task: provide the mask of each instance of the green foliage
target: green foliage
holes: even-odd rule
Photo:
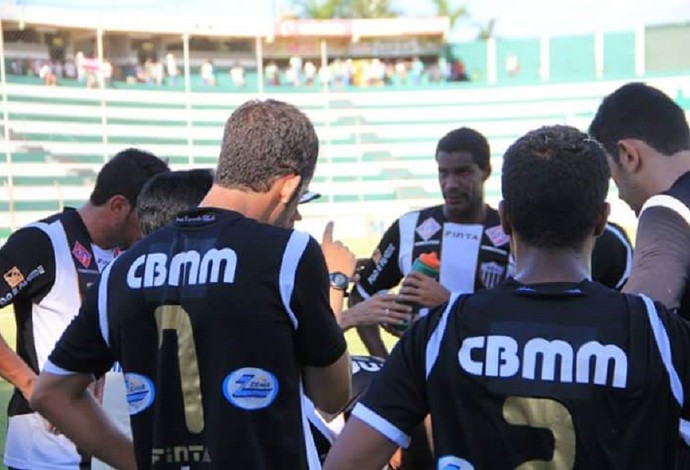
[[[300,17],[314,19],[351,18],[390,18],[399,16],[399,12],[393,8],[391,0],[295,0],[294,4],[299,13]]]

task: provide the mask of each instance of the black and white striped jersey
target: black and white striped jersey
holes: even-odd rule
[[[603,233],[596,240],[592,255],[592,279],[608,287],[619,290],[623,288],[630,275],[632,268],[633,247],[624,229],[619,225],[612,222],[608,222]]]
[[[55,373],[87,372],[105,373],[117,359],[124,371],[138,468],[223,468],[284,469],[318,468],[319,463],[305,411],[301,372],[304,366],[325,367],[336,361],[345,351],[345,339],[330,309],[328,272],[318,243],[304,233],[261,224],[238,213],[216,209],[199,209],[179,215],[174,222],[144,239],[122,255],[105,270],[96,289],[89,290],[79,315],[59,342],[45,370]]]
[[[487,206],[484,224],[461,224],[448,222],[445,217],[442,205],[408,213],[396,220],[385,233],[371,258],[360,273],[360,280],[356,288],[359,295],[366,298],[380,291],[393,288],[411,271],[413,262],[420,254],[435,251],[441,260],[440,283],[453,292],[470,293],[480,289],[493,287],[503,280],[508,274],[510,262],[510,239],[502,229],[498,212]]]
[[[100,271],[113,259],[114,251],[100,248],[93,243],[86,227],[76,210],[69,208],[62,212],[27,226],[14,233],[0,249],[0,271],[3,275],[0,285],[0,307],[13,304],[17,328],[16,353],[37,373],[42,369],[57,340],[78,312],[84,293],[89,285],[96,281]],[[64,437],[50,433],[40,418],[34,414],[21,393],[15,390],[8,407],[9,417],[7,443],[4,456],[6,466],[18,468],[56,468],[75,469],[81,460],[73,444]]]
[[[406,447],[411,433],[427,413],[431,413],[437,468],[470,469],[474,468],[509,469],[536,466],[559,468],[673,468],[681,410],[687,403],[684,392],[690,389],[690,324],[645,297],[622,294],[590,281],[568,284],[523,285],[510,278],[496,288],[465,296],[452,295],[450,303],[417,322],[402,338],[352,414],[391,440]]]

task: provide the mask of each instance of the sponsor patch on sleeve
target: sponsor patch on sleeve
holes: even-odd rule
[[[14,266],[3,275],[3,278],[10,288],[14,288],[20,284],[25,279],[18,267]]]

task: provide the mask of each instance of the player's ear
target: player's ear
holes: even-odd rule
[[[299,175],[291,174],[289,175],[281,176],[280,180],[282,184],[281,185],[279,194],[280,198],[280,202],[286,204],[291,201],[296,192],[300,190],[302,178]]]
[[[111,212],[119,219],[124,219],[128,217],[131,212],[132,208],[127,198],[121,195],[115,195],[108,199],[106,203]]]
[[[505,205],[503,199],[499,203],[498,207],[501,223],[502,228],[505,234],[512,237],[512,225],[509,217],[507,213]]]
[[[641,142],[636,139],[620,139],[617,144],[618,156],[618,164],[628,173],[633,173],[638,171],[642,165],[641,150],[639,144]]]
[[[482,179],[483,181],[487,181],[491,174],[492,170],[491,166],[489,163],[486,168],[482,170]]]
[[[597,238],[603,233],[610,214],[610,205],[607,201],[603,205],[601,210],[596,220],[594,230],[594,234]]]

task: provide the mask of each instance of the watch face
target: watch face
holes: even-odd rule
[[[345,288],[349,285],[349,280],[348,276],[340,272],[330,273],[330,280],[332,285],[339,288]]]

